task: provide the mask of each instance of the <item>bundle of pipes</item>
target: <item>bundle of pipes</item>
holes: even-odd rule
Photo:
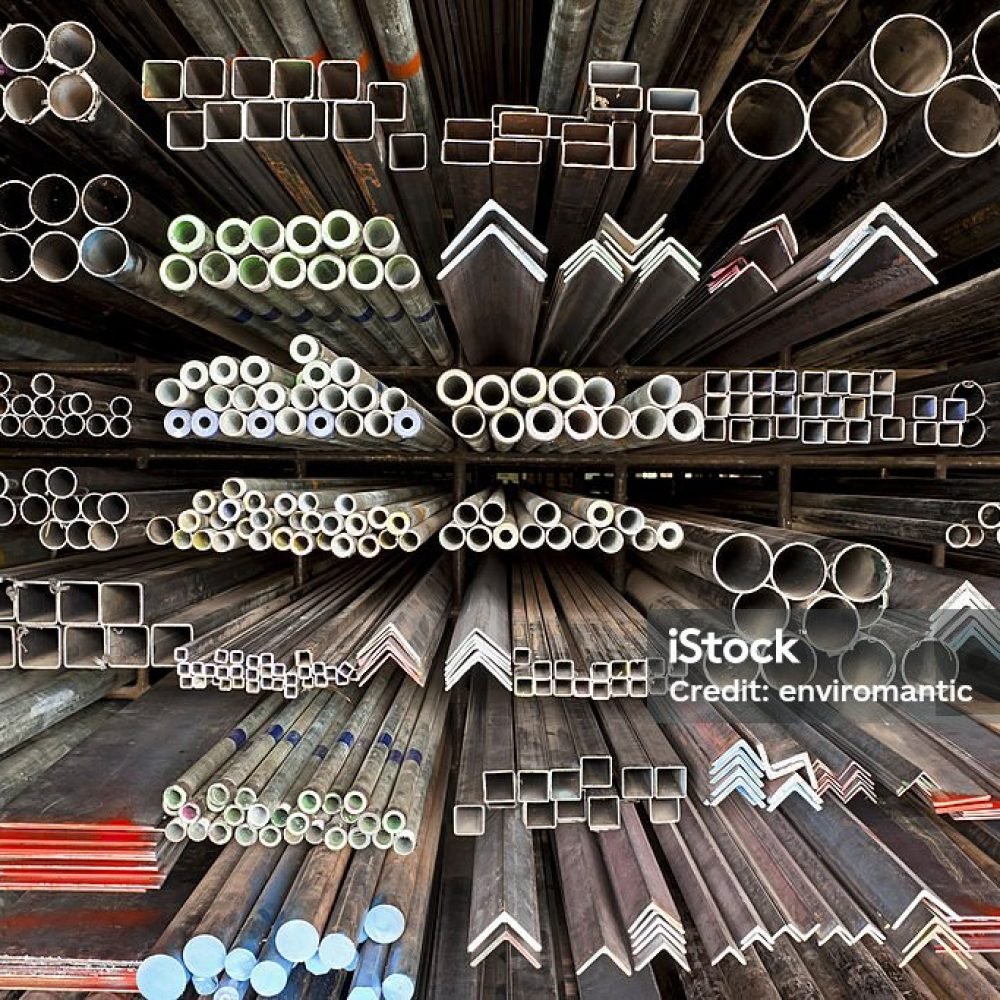
[[[189,562],[169,553],[128,550],[94,560],[90,553],[19,565],[5,570],[0,578],[4,599],[0,607],[0,668],[55,670],[61,667],[91,670],[142,669],[151,666],[173,666],[174,647],[193,639],[195,623],[204,628],[219,620],[220,608],[201,611],[198,602],[210,602],[260,574],[259,556],[252,554],[203,561],[193,573]],[[116,673],[109,678],[108,687],[122,680]],[[191,608],[199,617],[185,618]],[[222,608],[222,620],[229,616]]]
[[[158,119],[140,100],[134,79],[108,48],[100,44],[89,27],[74,20],[55,25],[47,36],[36,26],[23,22],[9,24],[0,37],[0,58],[12,73],[3,90],[3,110],[7,120],[30,127],[33,140],[41,140],[48,153],[69,159],[77,170],[82,165],[104,170],[108,159],[126,161],[138,187],[148,195],[207,208],[229,200],[250,203],[231,176],[220,178],[217,190],[211,190],[203,178],[176,161],[151,137]]]
[[[648,330],[698,284],[702,264],[675,237],[665,235],[665,216],[661,214],[645,231],[634,237],[607,213],[601,219],[595,237],[584,243],[560,265],[545,318],[532,355],[537,362],[556,364],[614,364],[631,354]]]
[[[384,665],[399,667],[421,686],[427,680],[449,617],[452,584],[444,557],[431,566],[423,559],[389,557],[389,561],[360,561],[323,573],[302,588],[291,587],[285,574],[256,583],[267,594],[238,616],[210,606],[203,612],[197,605],[184,611],[185,616],[196,623],[204,618],[210,627],[195,640],[176,644],[173,653],[182,688],[218,687],[224,690],[279,691],[290,699],[314,689],[365,683]],[[288,613],[277,618],[272,613],[279,609]]]
[[[80,266],[80,237],[93,226],[125,227],[131,230],[139,226],[154,226],[161,216],[138,196],[134,198],[127,185],[115,175],[101,174],[91,178],[81,186],[64,174],[47,173],[28,183],[17,178],[0,182],[0,246],[3,256],[0,283],[20,282],[31,274],[48,283],[63,283],[78,273]]]
[[[242,847],[306,843],[325,846],[330,850],[376,848],[406,856],[417,848],[423,808],[436,761],[444,752],[444,728],[449,697],[438,682],[423,690],[409,680],[383,675],[362,692],[357,686],[346,691],[316,692],[290,703],[277,693],[262,699],[240,723],[163,792],[163,809],[172,817],[164,833],[170,842],[207,839],[222,845],[233,839]]]
[[[651,625],[664,638],[676,621],[697,616],[748,641],[773,638],[776,629],[788,629],[802,640],[796,648],[804,661],[793,682],[806,683],[816,668],[815,650],[845,659],[858,640],[871,641],[870,630],[878,626],[888,605],[894,570],[886,554],[872,545],[703,514],[654,508],[653,515],[675,518],[685,532],[686,545],[678,551],[642,553],[640,564],[667,587],[657,586],[645,573],[635,578],[629,592],[644,608],[657,614]],[[897,652],[904,662],[913,656],[915,672],[921,637],[914,627],[901,633],[891,632],[886,650],[894,666]],[[764,667],[765,678],[782,676],[781,664]],[[759,664],[750,663],[743,666],[756,678]]]
[[[529,829],[554,829],[557,825],[586,822],[592,831],[617,830],[622,824],[622,803],[643,802],[651,824],[677,823],[687,791],[687,770],[643,703],[631,702],[626,712],[617,702],[520,698],[512,701],[502,687],[480,673],[472,679],[454,808],[454,829],[458,835],[483,836],[489,810],[519,807],[522,822]],[[480,740],[482,725],[489,727],[490,740]]]
[[[169,410],[163,418],[163,428],[172,439],[199,438],[299,447],[390,450],[397,448],[420,451],[449,451],[455,446],[446,426],[402,389],[386,386],[352,359],[331,354],[316,337],[302,333],[291,342],[292,359],[302,366],[296,373],[257,354],[241,359],[220,354],[207,363],[195,360],[183,364],[178,375],[158,382],[155,392],[156,400]]]
[[[36,529],[41,558],[45,551],[58,552],[64,549],[103,552],[132,546],[145,540],[145,520],[152,514],[179,511],[186,500],[185,491],[176,489],[155,489],[156,479],[131,473],[109,474],[107,470],[56,466],[49,469],[35,467],[24,470],[16,480],[0,473],[0,526],[24,525]],[[12,557],[22,555],[21,547],[16,541],[7,548]],[[8,562],[32,562],[30,547],[28,559],[8,558]],[[147,488],[139,491],[120,492],[133,486]],[[119,489],[103,492],[99,488],[113,485]]]
[[[299,214],[284,224],[272,215],[262,215],[249,222],[236,216],[226,219],[213,231],[196,215],[180,215],[168,227],[167,238],[174,252],[163,259],[158,272],[164,287],[176,295],[189,297],[279,344],[297,331],[311,333],[320,345],[306,360],[333,360],[335,355],[350,354],[367,363],[449,364],[454,354],[416,260],[407,254],[399,230],[391,218],[376,215],[363,224],[352,212],[336,208],[321,217]]]
[[[250,701],[210,695],[193,704],[169,677],[142,698],[128,704],[78,744],[74,751],[52,765],[0,811],[0,885],[3,889],[66,890],[108,892],[159,889],[183,850],[165,840],[157,791],[182,764],[198,759],[209,748],[215,728],[232,724],[246,712]],[[182,717],[193,729],[183,747],[176,746],[169,735]],[[130,747],[126,762],[134,780],[122,783],[118,768],[108,766],[108,761],[121,760],[124,743]]]
[[[381,552],[398,548],[411,553],[427,542],[451,516],[451,497],[434,484],[404,486],[378,480],[336,479],[247,479],[234,477],[224,481],[220,490],[203,489],[181,502],[186,505],[173,520],[159,514],[147,525],[150,539],[179,549],[222,553],[246,546],[256,553],[273,549],[303,556],[318,550],[345,560],[356,555],[375,559]]]
[[[460,368],[445,370],[437,380],[437,397],[452,409],[452,431],[475,451],[509,451],[553,453],[605,451],[653,447],[658,441],[689,442],[702,438],[704,419],[701,410],[691,402],[681,401],[681,385],[673,375],[662,374],[616,400],[614,386],[604,375],[586,378],[574,370],[564,369],[548,374],[537,368],[521,368],[508,377],[490,373],[476,379]]]
[[[0,372],[0,439],[111,438],[116,440],[157,437],[161,434],[152,405],[116,386],[39,372],[28,378]]]
[[[456,504],[439,535],[441,546],[447,550],[467,548],[475,552],[484,552],[494,547],[506,551],[521,547],[534,551],[546,546],[556,551],[597,549],[609,555],[623,550],[626,544],[641,552],[678,549],[684,541],[684,534],[678,523],[648,517],[638,507],[544,488],[537,493],[520,486],[510,499],[502,486],[482,490]]]
[[[832,370],[709,370],[684,384],[682,395],[704,409],[703,441],[719,444],[747,443],[760,444],[771,442],[776,448],[794,448],[796,444],[862,446],[973,447],[983,442],[987,429],[978,415],[986,403],[982,387],[970,380],[923,392],[898,392],[895,371],[884,369],[866,371]]]
[[[409,812],[393,853],[338,848],[335,852],[297,841],[273,851],[258,843],[243,851],[235,842],[226,847],[139,966],[136,977],[137,989],[146,1000],[179,1000],[190,983],[201,995],[238,996],[251,989],[260,997],[302,995],[310,976],[323,977],[338,971],[337,983],[344,985],[346,972],[353,972],[352,994],[405,998],[415,995],[447,787],[449,750],[440,742],[422,762],[420,779],[408,783],[405,796]]]

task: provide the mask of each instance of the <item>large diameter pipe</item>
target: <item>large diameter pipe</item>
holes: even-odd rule
[[[890,112],[899,113],[913,101],[929,94],[947,77],[952,61],[952,47],[947,35],[936,22],[920,14],[902,14],[886,20],[876,31],[871,41],[841,75],[841,79],[858,81],[874,89]]]

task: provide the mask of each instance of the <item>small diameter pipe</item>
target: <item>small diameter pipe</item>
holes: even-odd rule
[[[175,252],[196,259],[200,258],[215,248],[215,237],[210,228],[199,217],[189,214],[184,214],[173,219],[168,226],[167,235],[168,243]]]
[[[344,257],[351,257],[359,253],[364,244],[362,224],[354,215],[345,210],[335,209],[328,213],[321,222],[323,241],[327,248],[336,255]]]
[[[555,373],[548,378],[547,394],[549,402],[563,409],[567,409],[579,403],[583,398],[585,382],[583,378],[576,372],[566,368]]]
[[[520,411],[511,407],[507,407],[492,415],[489,425],[489,432],[497,451],[505,452],[517,445],[523,438],[525,431],[524,419]]]
[[[486,415],[492,415],[499,412],[508,406],[510,398],[509,389],[506,381],[500,375],[488,374],[479,378],[476,382],[473,397],[474,402]]]
[[[439,376],[436,385],[436,390],[438,398],[441,402],[454,409],[468,404],[472,402],[475,386],[475,382],[468,373],[460,369],[448,369]]]
[[[544,373],[536,368],[526,367],[518,370],[510,378],[510,396],[514,403],[521,407],[526,408],[540,404],[547,398],[548,382]]]
[[[374,216],[364,224],[362,231],[364,243],[369,252],[381,258],[387,259],[405,252],[399,230],[391,219],[381,216]]]

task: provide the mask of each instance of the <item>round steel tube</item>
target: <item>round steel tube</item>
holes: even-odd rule
[[[0,282],[12,283],[21,280],[32,272],[32,244],[20,233],[7,232],[0,234]]]
[[[3,110],[5,115],[16,123],[30,126],[45,116],[49,111],[49,89],[44,80],[32,75],[17,77],[9,82],[3,90]]]
[[[476,383],[468,373],[460,369],[448,369],[438,377],[436,385],[436,392],[440,401],[453,408],[457,408],[468,404],[472,401]]]
[[[807,124],[806,108],[801,98],[789,85],[776,80],[760,79],[746,84],[735,93],[726,110],[725,124],[729,137],[738,150],[751,159],[766,161],[778,160],[788,156],[800,146],[805,137]]]
[[[525,367],[516,371],[510,378],[510,396],[514,403],[525,408],[540,404],[547,398],[548,384],[546,377],[542,371],[536,368]]]
[[[44,225],[56,227],[64,225],[75,217],[80,207],[80,193],[76,184],[64,175],[52,173],[40,176],[31,186],[29,196],[30,209],[35,218]]]
[[[896,670],[896,658],[891,648],[882,640],[873,636],[861,635],[849,649],[843,651],[837,658],[837,671],[842,683],[866,687],[889,684],[892,680]]]
[[[839,162],[853,162],[866,158],[880,146],[886,134],[888,118],[884,104],[872,89],[857,81],[844,80],[831,83],[821,89],[809,104],[807,126],[810,141],[819,153],[831,160]]]
[[[764,585],[771,575],[773,562],[772,553],[766,542],[758,536],[747,532],[734,532],[717,544],[712,558],[713,572],[716,582],[727,590],[737,594],[754,591]]]
[[[29,228],[35,220],[31,204],[32,187],[20,180],[12,179],[0,183],[0,226],[5,230],[16,232]]]
[[[11,70],[17,73],[29,73],[40,66],[45,59],[47,50],[47,37],[36,25],[25,22],[16,22],[8,25],[0,36],[0,60]]]
[[[928,137],[939,151],[951,157],[962,159],[975,158],[996,147],[1000,131],[1000,95],[991,84],[977,76],[966,75],[950,78],[939,85],[925,102],[923,113],[924,126]]]
[[[70,279],[80,268],[80,254],[78,242],[66,233],[57,231],[51,231],[42,234],[37,238],[31,248],[30,257],[32,271],[41,279],[49,283],[61,283]]]

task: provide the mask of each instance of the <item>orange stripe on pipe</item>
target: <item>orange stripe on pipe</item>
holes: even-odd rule
[[[365,48],[356,58],[356,60],[359,66],[360,73],[365,74],[370,66],[371,58],[370,52]]]
[[[306,57],[310,61],[318,68],[319,64],[328,58],[328,56],[325,49],[321,48],[312,54]]]
[[[387,62],[386,67],[389,75],[398,80],[403,80],[411,78],[419,72],[422,66],[421,54],[418,50],[411,59],[403,63],[395,63]]]

